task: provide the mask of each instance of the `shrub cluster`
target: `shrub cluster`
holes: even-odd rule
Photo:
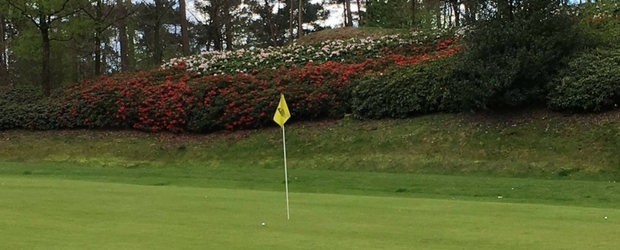
[[[440,57],[444,57],[455,52],[456,48],[448,48],[445,41],[439,41],[437,46],[443,49],[433,53],[414,56],[388,53],[384,56],[355,63],[328,62],[320,64],[309,63],[302,67],[255,70],[249,73],[202,75],[188,70],[181,61],[171,68],[105,77],[77,84],[52,98],[26,105],[16,102],[15,109],[5,116],[6,120],[0,120],[0,129],[24,128],[29,129],[80,128],[133,128],[145,131],[202,132],[255,128],[272,124],[271,118],[277,105],[279,93],[285,93],[289,107],[295,119],[310,119],[342,116],[351,109],[349,83],[353,79],[374,72],[379,72],[396,65],[409,65]]]
[[[376,38],[371,38],[339,40],[331,40],[318,43],[306,44],[294,44],[290,46],[249,49],[242,49],[234,51],[212,51],[186,57],[172,59],[162,67],[169,68],[180,62],[184,63],[188,70],[199,73],[203,75],[222,74],[249,73],[258,68],[302,67],[309,62],[320,64],[330,61],[346,63],[361,62],[369,58],[373,59],[381,57],[387,51],[409,56],[418,55],[444,49],[448,45],[453,42],[452,36],[447,32],[415,32],[406,34],[392,35]]]
[[[454,81],[459,81],[459,91],[463,102],[473,109],[516,107],[544,102],[548,84],[563,66],[562,59],[587,45],[587,37],[578,27],[577,22],[569,15],[557,10],[557,5],[555,1],[548,0],[521,1],[518,6],[510,16],[496,13],[474,24],[472,29],[463,38],[463,53],[455,58],[458,65],[457,74]]]
[[[589,111],[599,111],[616,106],[620,103],[620,49],[595,49],[580,53],[570,58],[567,65],[550,85],[550,91],[548,99],[548,105],[555,110],[563,110],[580,112]]]
[[[440,111],[451,111],[459,108],[455,94],[451,89],[454,75],[454,66],[450,63],[453,58],[447,57],[412,65],[395,67],[378,74],[369,74],[357,80],[352,86],[352,105],[354,117],[362,119],[403,118]]]

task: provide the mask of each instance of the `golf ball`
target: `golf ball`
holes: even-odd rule
[[[262,226],[265,226],[267,224],[264,222],[262,222]]]
[[[606,220],[609,218],[606,216],[603,218]]]

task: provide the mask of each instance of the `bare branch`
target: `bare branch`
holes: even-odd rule
[[[52,20],[48,23],[50,24],[56,21],[64,18],[75,14],[81,11],[85,8],[81,7],[79,8],[78,8],[61,16],[56,17],[58,18],[50,19]]]
[[[96,17],[90,13],[87,9],[88,8],[84,8],[83,10],[86,15],[88,15],[92,20],[96,20]]]
[[[103,20],[107,20],[107,19],[111,14],[116,7],[116,5],[113,5],[109,10],[103,17]]]
[[[70,0],[65,0],[65,1],[60,9],[55,12],[52,13],[48,16],[54,16],[60,13],[65,9],[67,4],[68,4]]]
[[[99,31],[103,32],[104,31],[106,30],[117,23],[118,21],[123,20],[127,18],[137,12],[137,10],[133,10],[128,13],[120,17],[116,18],[113,19],[113,21],[104,26],[101,27]],[[107,17],[106,19],[103,20],[107,20]],[[92,19],[95,20],[97,19]]]

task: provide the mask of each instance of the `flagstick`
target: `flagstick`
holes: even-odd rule
[[[286,194],[286,198],[287,216],[287,220],[291,219],[290,218],[289,209],[289,204],[288,185],[288,178],[287,169],[286,152],[286,148],[285,129],[283,125],[282,127],[283,139],[284,159],[285,180]]]

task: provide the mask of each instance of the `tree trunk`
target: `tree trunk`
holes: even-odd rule
[[[41,79],[43,94],[48,98],[51,94],[51,82],[50,59],[50,52],[51,44],[50,46],[49,27],[45,15],[41,14],[39,17],[39,26],[42,37],[42,64]]]
[[[135,32],[134,23],[130,22],[128,23],[125,19],[124,23],[127,28],[127,69],[130,70],[134,67],[135,63],[135,53],[134,38]],[[128,8],[133,8],[132,4],[132,0],[126,0],[126,7],[125,11]]]
[[[211,18],[211,25],[209,25],[208,30],[209,33],[214,45],[213,49],[219,51],[223,50],[222,39],[221,31],[222,27],[220,23],[220,19],[218,15],[220,10],[220,6],[214,1],[212,1],[213,6],[212,7],[211,11],[209,14]]]
[[[6,49],[6,36],[5,31],[6,23],[4,18],[1,14],[0,17],[0,84],[5,83],[7,82],[8,76],[8,71]]]
[[[181,31],[183,54],[185,56],[189,56],[190,54],[188,27],[188,23],[186,13],[186,4],[185,0],[179,0],[180,15],[181,15],[180,19]]]
[[[290,41],[292,42],[294,39],[293,31],[294,29],[293,23],[294,17],[294,0],[290,0],[289,2],[290,6],[289,27],[289,33]]]
[[[343,25],[344,27],[348,27],[348,23],[346,11],[346,4],[343,0],[342,5],[343,3],[343,18],[344,22]]]
[[[154,65],[158,65],[161,64],[163,55],[162,56],[161,39],[161,26],[157,20],[154,31],[154,50],[153,61]]]
[[[153,27],[154,28],[153,47],[153,53],[154,53],[153,57],[153,61],[154,65],[160,65],[162,61],[163,57],[163,49],[161,44],[162,18],[163,18],[160,13],[163,13],[164,9],[163,2],[162,0],[155,0],[155,9],[156,9],[159,16],[156,17],[155,23]]]
[[[102,70],[101,69],[101,58],[102,60],[101,51],[101,36],[100,31],[96,31],[95,38],[94,36],[95,50],[95,57],[94,61],[95,69],[95,76],[97,76],[101,75]]]
[[[103,48],[101,53],[102,61],[101,63],[102,67],[102,74],[106,74],[110,72],[111,65],[110,64],[107,60],[108,58],[108,52],[111,50],[108,50],[109,46],[110,46],[110,42],[108,39],[104,39],[102,48]]]
[[[226,26],[225,35],[226,46],[226,50],[231,51],[233,50],[233,39],[234,33],[233,35],[233,30],[230,23],[229,22]]]
[[[269,25],[271,34],[270,34],[273,41],[273,46],[276,47],[279,45],[277,43],[276,28],[274,24],[273,16],[271,10],[272,10],[272,6],[269,4],[268,0],[264,0],[266,17]]]
[[[437,10],[436,17],[437,21],[438,29],[440,29],[444,28],[445,25],[444,24],[445,21],[441,18],[443,18],[443,14],[442,5],[440,1],[437,1]]]
[[[302,0],[299,0],[298,11],[298,38],[301,38],[303,34],[303,5]]]
[[[80,56],[79,52],[75,51],[74,51],[72,56],[71,57],[71,63],[72,67],[71,76],[71,82],[74,83],[78,83],[80,80]],[[76,46],[77,48],[77,46],[74,41],[73,43],[75,47]]]
[[[96,12],[95,35],[94,39],[95,47],[95,76],[97,76],[101,75],[101,38],[102,32],[101,28],[102,16],[102,0],[97,0],[96,7]]]
[[[353,20],[352,15],[351,4],[350,0],[345,0],[346,9],[346,13],[348,22],[348,27],[352,27],[353,25]]]
[[[476,20],[477,12],[478,14],[478,9],[477,2],[473,0],[466,0],[465,3],[465,20],[466,24],[468,24]]]
[[[121,67],[121,71],[125,71],[128,70],[128,65],[129,65],[128,61],[127,40],[127,30],[125,18],[126,14],[126,9],[123,0],[117,0],[117,6],[119,9],[119,14],[121,18],[118,21],[117,26],[118,24],[119,34],[120,51]]]
[[[412,25],[413,27],[417,26],[416,23],[416,16],[417,4],[417,0],[411,0],[411,13],[412,11],[411,19]]]
[[[454,17],[455,18],[454,25],[455,27],[459,27],[460,25],[460,8],[458,0],[450,0],[452,4],[452,8]]]
[[[358,26],[361,26],[362,24],[362,20],[361,5],[360,0],[356,0],[357,7],[358,19]]]

